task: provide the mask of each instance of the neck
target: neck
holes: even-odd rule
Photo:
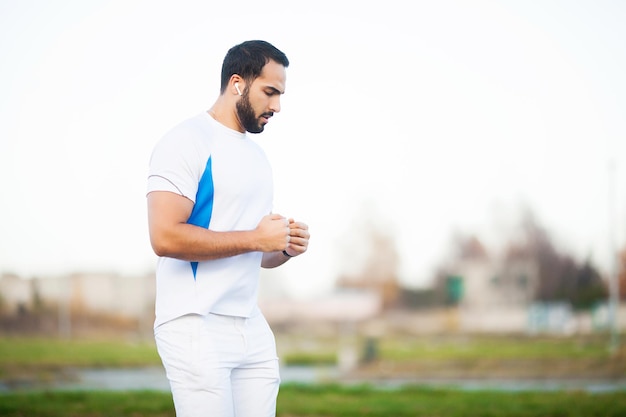
[[[220,123],[229,128],[233,130],[245,133],[245,128],[244,130],[239,121],[235,107],[235,103],[225,103],[221,95],[211,108],[207,111],[210,116]]]

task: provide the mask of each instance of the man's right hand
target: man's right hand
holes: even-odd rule
[[[258,236],[258,241],[261,252],[269,252],[285,250],[289,242],[290,236],[290,231],[288,219],[278,214],[270,214],[263,217],[257,226],[255,231]]]

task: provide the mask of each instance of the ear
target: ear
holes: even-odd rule
[[[229,82],[229,92],[230,92],[235,95],[241,95],[240,92],[243,92],[245,87],[245,82],[243,78],[237,74],[233,74],[230,79]]]

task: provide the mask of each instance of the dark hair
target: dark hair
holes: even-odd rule
[[[250,40],[242,43],[231,48],[224,59],[222,67],[220,92],[224,92],[232,75],[236,73],[247,81],[252,81],[260,75],[264,66],[271,60],[284,66],[285,68],[289,66],[289,62],[285,54],[268,42],[259,40]]]

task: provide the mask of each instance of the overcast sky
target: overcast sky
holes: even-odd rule
[[[588,256],[604,271],[610,270],[610,237],[623,245],[626,228],[626,3],[619,1],[398,1],[224,2],[194,1],[0,1],[0,270],[25,275],[55,275],[78,270],[102,270],[131,274],[149,272],[156,263],[147,238],[145,184],[149,155],[155,143],[171,126],[210,107],[218,93],[221,61],[229,47],[248,39],[267,39],[285,52],[291,61],[281,111],[255,139],[265,148],[274,167],[276,212],[308,222],[312,233],[310,252],[273,274],[288,293],[304,295],[328,290],[339,273],[358,264],[364,217],[394,236],[401,255],[401,280],[410,285],[424,284],[446,253],[452,232],[474,233],[494,247],[522,203],[529,206],[563,249],[583,259]],[[610,194],[610,163],[614,165],[614,193]],[[614,218],[609,217],[612,196]]]

